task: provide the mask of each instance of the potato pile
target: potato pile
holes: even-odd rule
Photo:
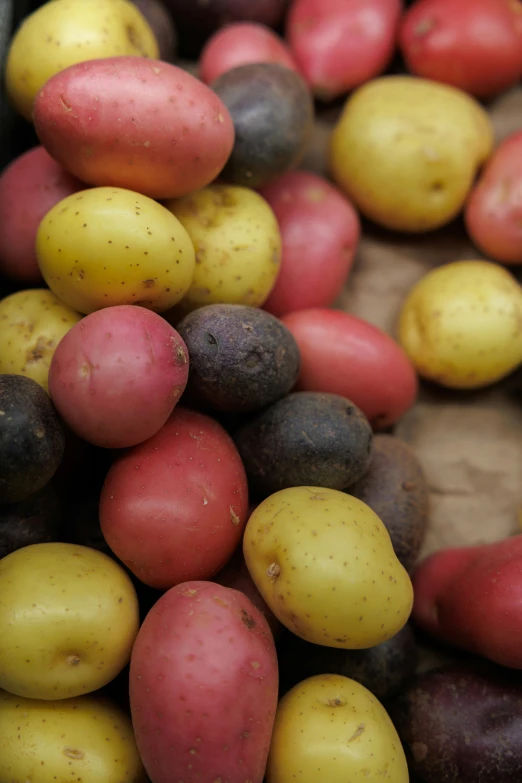
[[[522,73],[522,2],[511,0],[221,0],[50,0],[38,3],[13,33],[5,62],[5,90],[19,123],[35,139],[0,174],[0,783],[339,783],[371,781],[438,783],[513,783],[522,778],[521,608],[522,534],[494,544],[441,551],[419,560],[430,519],[429,480],[415,452],[393,428],[412,409],[425,382],[466,393],[501,382],[522,366],[522,289],[512,267],[522,264],[522,129],[498,145],[486,101],[517,83]],[[393,335],[337,307],[368,224],[392,236],[427,235],[459,218],[477,249],[476,257],[452,256],[417,282],[403,302]],[[428,670],[417,676],[419,631],[460,651],[462,665]],[[317,117],[330,116],[327,176],[304,169]]]

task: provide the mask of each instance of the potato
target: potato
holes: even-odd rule
[[[299,349],[289,330],[275,317],[259,309],[242,305],[221,305],[204,306],[189,314],[177,324],[177,330],[185,342],[190,355],[190,371],[187,391],[206,403],[210,408],[238,413],[246,413],[264,408],[291,391],[298,376],[300,361]]]
[[[267,623],[263,616],[243,593],[210,582],[190,581],[173,588],[163,595],[149,612],[140,630],[133,649],[130,671],[130,702],[137,744],[149,776],[156,783],[171,783],[182,780],[186,783],[229,781],[233,783],[262,783],[277,703],[278,689],[277,661],[274,643]]]
[[[49,391],[54,405],[70,429],[89,443],[108,448],[127,448],[150,438],[164,425],[184,391],[188,376],[188,352],[180,335],[159,315],[140,307],[124,305],[101,310],[90,314],[68,332],[57,347],[52,360],[49,375]]]
[[[13,37],[8,53],[5,75],[8,94],[15,107],[28,121],[31,117],[34,98],[40,89],[53,75],[74,64],[97,58],[126,55],[137,55],[154,58],[158,56],[158,47],[151,28],[137,8],[125,0],[49,0],[27,16]]]
[[[133,735],[131,722],[126,714],[105,699],[86,696],[60,701],[45,701],[23,698],[2,691],[0,697],[0,781],[34,781],[38,783],[54,783],[67,780],[95,783],[145,783],[145,775]]]
[[[231,115],[235,130],[235,140],[233,148],[222,174],[223,178],[234,184],[256,188],[266,185],[277,177],[294,168],[301,162],[313,130],[314,108],[311,96],[301,76],[284,65],[272,62],[244,64],[226,72],[212,83],[212,88],[222,100]]]
[[[147,21],[151,28],[158,45],[159,52],[158,57],[162,61],[174,63],[177,57],[178,39],[177,32],[171,15],[164,4],[163,0],[131,0]]]
[[[81,318],[80,314],[68,306],[50,291],[46,289],[29,289],[16,292],[0,300],[0,373],[12,373],[24,375],[40,384],[44,390],[48,391],[48,373],[54,351],[62,338]]]
[[[294,392],[268,407],[236,432],[234,438],[245,467],[251,488],[262,497],[282,489],[305,484],[312,484],[337,489],[345,489],[359,479],[369,467],[371,457],[372,435],[371,426],[362,412],[347,399],[336,395],[311,392]]]
[[[34,492],[25,500],[0,506],[0,559],[18,549],[33,544],[57,541],[59,537],[62,507],[56,491],[51,484],[47,484],[41,490]]]
[[[59,419],[48,397],[41,387],[32,379],[13,374],[0,374],[0,503],[16,503],[27,499],[46,485],[57,471],[63,456],[65,443],[64,433]]]
[[[268,296],[275,282],[279,269],[281,257],[281,238],[276,218],[266,201],[251,189],[237,186],[213,185],[182,198],[165,202],[166,206],[184,227],[193,243],[196,253],[196,265],[192,284],[179,309],[180,316],[203,305],[218,303],[261,306]]]
[[[339,675],[324,674],[303,681],[284,696],[278,706],[268,761],[266,783],[286,783],[292,779],[301,783],[348,783],[362,783],[367,780],[385,780],[390,783],[408,783],[409,778],[406,760],[399,738],[389,716],[378,700],[365,688],[353,680]]]
[[[90,313],[103,308],[118,305],[140,305],[157,312],[168,310],[185,295],[191,285],[195,266],[194,248],[184,226],[164,207],[140,193],[118,188],[91,188],[81,193],[67,197],[49,211],[39,226],[36,242],[37,257],[45,281],[56,296],[81,313]]]
[[[410,76],[387,76],[372,81],[361,87],[349,98],[333,131],[330,143],[330,170],[334,179],[366,217],[389,229],[410,232],[428,231],[449,223],[461,210],[479,168],[492,151],[493,131],[487,112],[473,98],[453,87]]]
[[[178,197],[205,186],[218,175],[229,157],[234,141],[234,128],[228,111],[216,94],[187,71],[168,63],[137,57],[114,57],[81,63],[62,71],[47,82],[36,97],[34,107],[34,126],[41,142],[51,155],[69,171],[83,181],[96,186],[112,186],[130,189],[155,199]]]
[[[475,389],[490,385],[511,373],[522,361],[522,289],[509,272],[494,263],[478,260],[466,260],[446,264],[426,274],[412,289],[403,304],[398,326],[399,340],[421,376],[450,388]]]
[[[377,515],[363,502],[336,490],[309,486],[299,486],[277,492],[257,506],[248,520],[243,541],[245,561],[256,586],[270,608],[283,625],[305,641],[345,649],[363,649],[377,645],[393,637],[406,624],[412,607],[413,591],[408,574],[395,556],[389,535]]]
[[[16,695],[45,700],[64,699],[92,692],[109,683],[127,665],[138,628],[139,617],[137,598],[131,580],[121,566],[100,552],[86,547],[62,543],[41,543],[19,549],[0,560],[0,687]]]

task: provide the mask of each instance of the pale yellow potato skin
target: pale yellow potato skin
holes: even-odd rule
[[[193,283],[180,306],[180,311],[187,312],[203,305],[220,303],[248,305],[258,307],[265,303],[274,285],[281,263],[281,238],[276,217],[266,200],[251,189],[239,186],[212,185],[178,199],[170,200],[164,203],[182,223],[192,240],[196,251],[196,266]]]
[[[454,87],[410,76],[386,76],[371,81],[361,87],[349,98],[331,135],[329,155],[330,170],[334,180],[351,199],[366,217],[387,228],[408,232],[422,232],[434,229],[451,221],[461,210],[474,181],[478,169],[491,153],[494,141],[492,125],[486,112],[475,99]]]
[[[110,682],[128,662],[139,625],[139,610],[137,598],[132,582],[122,567],[103,553],[87,547],[63,543],[41,543],[22,548],[0,559],[0,687],[17,695],[46,700],[63,699],[91,692]]]
[[[397,733],[385,709],[369,691],[357,682],[341,675],[327,674],[311,677],[301,682],[283,696],[278,705],[267,766],[266,783],[366,783],[370,781],[385,781],[389,783],[408,783],[409,779],[406,759]]]
[[[23,698],[0,690],[0,783],[22,782],[51,783],[58,781],[81,781],[85,783],[143,783],[146,779],[134,738],[131,721],[120,709],[101,698],[88,696],[58,701],[42,701]]]
[[[413,287],[404,303],[399,317],[398,332],[399,341],[421,376],[444,386],[457,389],[477,389],[491,384],[506,376],[522,363],[522,289],[514,277],[502,267],[491,262],[479,260],[463,260],[444,265],[428,273]]]
[[[413,590],[409,576],[396,557],[388,532],[379,518],[364,502],[337,490],[314,487],[295,487],[277,492],[266,499],[254,510],[247,523],[243,541],[243,549],[247,567],[257,588],[276,617],[291,631],[307,641],[326,646],[348,649],[360,649],[374,646],[392,637],[404,626],[412,610]]]
[[[16,110],[28,120],[32,120],[32,107],[37,93],[47,80],[57,73],[74,64],[94,59],[125,55],[131,55],[158,58],[159,50],[154,34],[147,21],[134,5],[126,0],[50,0],[26,18],[13,37],[8,53],[5,76],[7,92]]]
[[[192,282],[195,265],[195,253],[190,237],[175,216],[159,203],[134,191],[110,187],[96,187],[68,196],[52,208],[41,221],[36,238],[36,251],[41,272],[49,288],[72,308],[84,314],[114,305],[140,305],[157,312],[167,311],[186,294]]]
[[[80,314],[62,302],[49,289],[28,289],[11,294],[0,301],[0,373],[19,374],[30,378],[39,383],[48,393],[48,374],[51,361],[55,350],[62,337],[82,318]]]

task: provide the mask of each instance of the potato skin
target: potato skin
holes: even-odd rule
[[[53,783],[57,780],[80,779],[85,783],[146,783],[145,773],[137,750],[130,719],[123,711],[103,697],[86,696],[56,701],[45,701],[23,698],[0,690],[0,735],[2,739],[2,753],[0,759],[0,780],[29,780],[38,769],[38,783]]]
[[[140,630],[133,649],[130,671],[130,691],[131,709],[137,744],[146,768],[154,783],[214,781],[221,777],[224,781],[262,783],[277,703],[278,688],[277,659],[273,640],[265,618],[242,593],[210,582],[192,581],[178,585],[163,595],[149,612]]]
[[[171,15],[162,0],[131,0],[147,21],[151,28],[158,45],[159,54],[158,59],[167,62],[174,63],[177,57],[178,41],[177,32]]]
[[[47,82],[34,101],[34,125],[41,142],[51,155],[69,171],[86,183],[97,186],[112,186],[134,190],[155,200],[178,197],[207,185],[218,175],[229,157],[234,141],[234,128],[227,108],[215,93],[188,72],[172,64],[140,57],[115,57],[80,63],[60,72]]]
[[[463,260],[444,265],[429,272],[413,287],[403,304],[398,326],[399,340],[420,375],[446,387],[461,389],[478,389],[489,385],[505,377],[522,363],[522,289],[512,275],[497,264],[480,260]]]
[[[302,783],[318,783],[318,781],[362,783],[367,779],[384,779],[390,783],[408,783],[409,778],[406,760],[398,735],[385,709],[369,691],[354,680],[335,674],[322,674],[303,681],[284,696],[278,706],[268,761],[266,783],[284,783],[294,779]]]
[[[349,488],[349,494],[363,501],[377,514],[388,530],[397,557],[407,571],[411,572],[420,552],[427,529],[429,509],[429,489],[420,463],[411,447],[399,438],[388,434],[374,435],[370,467],[360,480]]]
[[[243,540],[243,550],[247,566],[254,582],[269,607],[286,628],[307,642],[344,649],[364,649],[381,643],[394,636],[407,622],[413,602],[413,589],[407,573],[396,557],[388,534],[382,522],[366,504],[339,491],[312,486],[298,486],[275,493],[255,508],[248,521]]]
[[[235,433],[234,438],[245,467],[252,491],[264,497],[279,490],[300,485],[310,484],[337,489],[345,489],[359,479],[369,467],[372,447],[372,430],[364,414],[349,400],[337,395],[312,392],[293,392],[261,412]]]
[[[49,211],[42,221],[37,232],[36,248],[39,265],[46,283],[56,296],[79,312],[87,314],[103,308],[119,305],[140,305],[157,312],[166,311],[183,297],[191,285],[195,266],[194,248],[188,234],[180,223],[165,207],[143,195],[124,188],[90,188],[64,199]]]
[[[211,408],[236,413],[247,413],[266,407],[292,390],[298,376],[300,361],[299,349],[289,330],[275,317],[257,308],[240,305],[222,305],[207,305],[189,314],[177,324],[177,330],[185,342],[191,358],[188,391],[207,403]]]
[[[62,518],[62,507],[54,487],[49,483],[40,490],[32,494],[26,499],[16,503],[0,505],[0,559],[18,549],[32,544],[49,542],[58,540]]]
[[[302,159],[313,128],[314,108],[311,96],[301,76],[287,67],[278,63],[261,62],[242,65],[228,71],[212,82],[212,88],[221,99],[230,113],[235,128],[235,140],[233,148],[221,176],[233,184],[256,188],[266,185],[275,178],[296,167]]]

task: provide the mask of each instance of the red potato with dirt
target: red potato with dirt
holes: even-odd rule
[[[133,446],[153,436],[165,423],[182,395],[188,380],[189,358],[185,343],[176,330],[158,314],[139,306],[123,305],[100,310],[90,314],[80,321],[62,338],[53,355],[49,371],[49,391],[52,400],[61,417],[72,431],[91,444],[107,448],[125,448]]]
[[[365,82],[377,76],[386,69],[394,53],[397,30],[402,10],[402,0],[304,0],[294,0],[289,11],[286,24],[286,37],[300,71],[316,96],[327,101],[345,94]]]
[[[228,109],[213,91],[185,70],[165,62],[139,57],[114,57],[83,62],[65,69],[48,80],[35,99],[33,115],[35,129],[42,144],[61,165],[84,182],[98,186],[115,186],[134,191],[154,199],[164,199],[178,197],[204,187],[216,178],[226,163],[234,143],[234,128]]]
[[[360,408],[369,420],[375,430],[386,428],[393,424],[413,406],[418,393],[418,380],[413,366],[401,346],[386,333],[369,323],[343,311],[323,308],[316,308],[292,312],[282,317],[282,321],[294,336],[301,354],[301,367],[296,390],[333,393],[347,398]]]
[[[522,2],[518,0],[430,0],[418,0],[407,11],[403,18],[399,34],[399,44],[408,69],[417,76],[453,85],[478,98],[489,99],[512,87],[519,79],[522,73]]]
[[[278,317],[293,311],[313,307],[323,307],[331,305],[340,293],[350,273],[358,246],[361,230],[358,214],[348,199],[322,177],[308,171],[295,171],[282,176],[259,191],[272,209],[277,219],[282,239],[282,256],[281,267],[274,288],[262,308]]]
[[[100,497],[100,523],[103,534],[112,551],[146,585],[162,590],[192,579],[210,579],[223,568],[239,545],[246,524],[248,511],[248,491],[245,471],[238,452],[229,435],[215,420],[201,413],[178,406],[163,427],[152,438],[120,455],[108,471]]]
[[[465,210],[465,221],[468,232],[475,245],[489,257],[504,264],[515,265],[522,264],[522,131],[510,136],[499,145],[486,165],[469,197]]]
[[[150,610],[141,627],[133,649],[130,670],[130,705],[137,745],[146,770],[153,783],[193,783],[225,781],[232,783],[262,783],[264,775],[278,698],[278,673],[275,646],[268,624],[260,612],[242,593],[211,582],[193,581],[181,584],[165,593]]]
[[[285,42],[267,26],[250,22],[239,22],[234,24],[230,24],[216,32],[206,43],[201,53],[199,63],[199,76],[205,84],[210,84],[221,75],[234,68],[250,63],[276,62],[298,72],[297,66]]]

